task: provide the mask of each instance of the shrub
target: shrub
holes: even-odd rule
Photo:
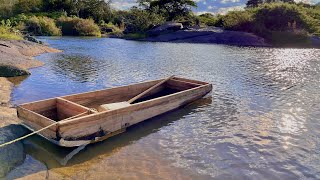
[[[57,21],[58,26],[61,26],[62,34],[65,35],[70,35],[89,36],[96,36],[100,37],[101,35],[101,33],[98,25],[94,23],[95,22],[91,19],[83,19],[76,17],[60,17]]]
[[[54,36],[59,36],[61,35],[61,31],[56,25],[54,20],[50,18],[46,17],[39,17],[33,16],[26,20],[25,22],[26,30],[31,33],[35,35]]]
[[[158,14],[153,13],[148,11],[135,8],[132,8],[130,11],[126,12],[121,12],[120,16],[115,18],[124,20],[125,28],[125,33],[141,33],[145,32],[150,29],[150,27],[161,24],[164,22],[165,22],[165,18]]]
[[[108,23],[103,22],[105,21],[101,21],[99,26],[100,26],[102,32],[112,35],[121,36],[123,32],[124,29],[122,29],[119,27],[110,22]]]
[[[0,39],[15,40],[19,40],[23,39],[21,35],[18,31],[16,31],[10,27],[2,24],[1,26],[0,24]]]
[[[226,15],[221,18],[222,24],[223,27],[228,30],[246,31],[250,31],[251,29],[253,19],[252,15],[254,15],[249,11],[233,11],[226,14]]]
[[[218,18],[215,16],[209,13],[204,13],[206,14],[203,14],[199,16],[198,17],[201,24],[208,26],[216,26],[218,21]]]

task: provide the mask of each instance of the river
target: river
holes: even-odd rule
[[[25,162],[9,173],[8,178],[47,176],[51,178],[96,179],[118,178],[123,179],[305,179],[320,179],[320,49],[312,49],[260,48],[202,44],[149,43],[106,38],[74,38],[68,37],[54,38],[40,37],[53,47],[63,50],[63,53],[41,55],[36,58],[45,62],[45,66],[31,70],[32,75],[17,84],[12,95],[12,104],[18,104],[58,96],[130,84],[174,75],[213,83],[213,91],[207,96],[183,108],[129,128],[127,132],[100,143],[88,146],[83,149],[64,149],[56,147],[35,136],[24,141],[26,157]]]

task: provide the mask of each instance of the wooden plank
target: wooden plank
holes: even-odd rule
[[[82,106],[64,99],[60,98],[57,98],[57,111],[59,120],[65,119],[69,117],[75,116],[75,115],[83,113],[87,111],[89,112],[89,108],[86,108]]]
[[[173,80],[169,80],[167,83],[167,86],[170,88],[182,91],[185,90],[190,89],[201,86],[201,85],[188,82],[180,81],[181,80],[177,80],[171,79]]]
[[[19,106],[29,110],[37,112],[45,111],[47,110],[54,109],[56,105],[56,99],[54,98],[50,98],[52,99],[48,99],[34,102],[30,103],[26,103]]]
[[[195,80],[188,79],[179,77],[175,77],[172,79],[177,80],[188,82],[195,83],[196,84],[207,85],[210,83]]]
[[[156,80],[154,81],[150,81],[127,86],[117,87],[113,88],[90,92],[71,95],[61,97],[63,98],[70,101],[81,104],[81,105],[90,104],[91,101],[105,99],[106,102],[101,104],[111,103],[114,102],[125,101],[131,98],[147,89],[153,85],[159,82],[161,80]]]

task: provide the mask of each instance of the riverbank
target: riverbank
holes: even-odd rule
[[[223,30],[222,28],[214,27],[208,27],[206,28],[189,28],[185,30],[180,30],[168,33],[157,35],[159,36],[152,36],[145,38],[141,39],[141,41],[158,42],[164,42],[187,43],[199,43],[220,44],[230,45],[243,46],[250,46],[267,47],[272,46],[266,42],[264,38],[255,35],[251,33],[237,31],[233,31]]]
[[[39,55],[43,53],[54,53],[62,51],[44,45],[22,40],[0,40],[0,70],[1,68],[0,76],[4,76],[0,78],[0,113],[0,128],[11,124],[15,124],[19,121],[16,115],[16,111],[14,108],[10,108],[10,98],[13,85],[6,77],[11,77],[16,75],[25,74],[30,74],[28,69],[41,66],[43,65],[43,62],[37,60],[32,57]]]

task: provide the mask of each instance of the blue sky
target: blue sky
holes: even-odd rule
[[[198,6],[198,7],[194,9],[195,12],[199,14],[207,12],[216,13],[225,13],[230,10],[239,9],[243,8],[244,7],[247,0],[193,0],[197,2]],[[112,0],[112,4],[114,8],[124,10],[136,5],[136,0]],[[320,1],[320,0],[297,0],[300,1],[315,3],[319,3]]]

